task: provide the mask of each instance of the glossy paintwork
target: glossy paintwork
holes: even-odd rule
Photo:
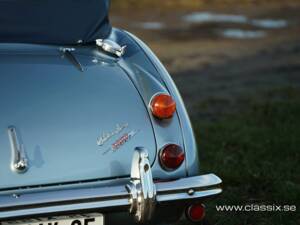
[[[22,204],[23,197],[31,196],[34,203],[37,199],[36,195],[53,200],[55,193],[70,193],[59,195],[60,197],[83,198],[88,193],[83,190],[100,192],[105,189],[110,197],[113,186],[119,186],[121,193],[128,195],[124,186],[128,183],[132,156],[134,148],[139,146],[148,148],[151,170],[154,180],[179,178],[198,175],[198,155],[192,128],[182,100],[171,77],[153,53],[143,42],[133,35],[114,28],[109,39],[127,48],[123,57],[115,57],[101,50],[94,45],[78,46],[59,46],[8,44],[0,44],[0,186],[0,201]],[[184,186],[180,180],[168,183],[156,183],[158,190],[163,189],[167,193],[172,190],[177,193],[166,196],[157,196],[164,204],[158,206],[153,218],[156,224],[166,219],[178,220],[187,203],[171,203],[178,199],[192,199],[185,189],[181,194],[176,191]],[[103,156],[96,142],[102,131],[107,132],[114,130],[116,124],[128,122],[130,129],[139,129],[137,136],[126,144],[117,152]],[[18,174],[10,170],[11,152],[6,128],[11,125],[15,125],[20,133],[30,164],[29,170],[23,174]],[[148,107],[151,97],[158,92],[169,93],[176,100],[177,110],[172,119],[160,120],[153,117]],[[172,172],[164,171],[159,164],[158,152],[166,143],[175,143],[184,147],[186,159],[180,168]],[[128,197],[120,202],[113,200],[113,205],[120,209],[113,210],[109,207],[100,211],[105,213],[105,224],[119,224],[120,219],[124,223],[133,224],[132,218],[123,206],[129,206]],[[80,67],[60,50],[62,48],[75,48],[72,52]],[[53,209],[54,214],[68,210],[67,206],[61,205]],[[192,181],[196,178],[190,177],[185,181],[187,190],[194,187]],[[73,210],[86,209],[87,205],[77,204]],[[210,185],[210,179],[204,178],[203,186]],[[94,202],[88,206],[101,208],[103,203],[99,202],[98,207]],[[25,211],[11,213],[12,217],[26,213]],[[36,209],[31,209],[26,211],[32,215],[37,213]],[[222,189],[216,189],[215,194],[220,193]],[[7,217],[6,211],[0,216]],[[205,196],[211,195],[208,190]],[[40,198],[43,203],[47,203]]]
[[[161,80],[161,83],[165,86],[168,91],[174,98],[177,104],[177,113],[179,121],[181,127],[180,131],[182,136],[186,155],[186,159],[185,163],[186,169],[188,176],[191,176],[199,174],[199,166],[198,151],[194,135],[192,126],[182,98],[175,84],[170,75],[162,64],[156,56],[145,43],[132,34],[128,33],[136,42],[140,47],[141,51],[143,51],[146,55],[147,59],[151,61],[152,64],[156,71],[157,72],[153,74],[158,74]]]
[[[22,73],[29,70],[33,63],[39,65],[39,69],[32,69],[36,78],[44,74],[50,74],[55,67],[62,75],[56,77],[58,83],[65,82],[63,87],[68,87],[70,82],[78,85],[74,93],[80,96],[84,105],[89,104],[93,107],[106,108],[105,113],[101,111],[99,118],[91,117],[86,115],[88,111],[86,107],[79,107],[80,103],[74,97],[69,96],[74,103],[74,107],[78,104],[78,112],[85,108],[85,113],[77,113],[77,118],[72,125],[73,129],[60,125],[61,132],[65,130],[70,134],[63,134],[69,137],[69,141],[75,135],[74,146],[81,132],[86,137],[92,133],[93,142],[102,131],[111,131],[117,123],[121,123],[128,118],[132,124],[145,129],[146,135],[138,134],[137,139],[122,148],[118,154],[112,155],[104,160],[97,158],[97,162],[91,155],[78,154],[73,150],[64,150],[60,152],[52,152],[44,159],[61,160],[61,165],[60,169],[64,170],[69,165],[63,165],[63,161],[68,164],[64,151],[72,155],[74,161],[78,162],[84,158],[95,160],[88,168],[96,168],[92,171],[88,171],[84,165],[77,165],[76,173],[80,176],[74,174],[68,178],[57,170],[40,172],[43,176],[36,179],[36,183],[59,183],[64,184],[67,180],[73,182],[65,187],[77,187],[76,181],[85,181],[89,178],[96,178],[94,185],[105,185],[110,182],[100,180],[112,176],[129,175],[129,159],[134,148],[141,145],[151,150],[152,172],[155,179],[177,178],[198,173],[198,165],[196,147],[191,127],[181,99],[169,75],[161,67],[151,51],[137,38],[114,28],[109,38],[121,45],[127,46],[124,56],[120,58],[112,56],[98,49],[94,45],[79,47],[75,45],[75,55],[82,65],[84,72],[80,72],[68,59],[63,57],[59,49],[66,46],[25,45],[13,44],[0,44],[0,51],[3,56],[0,67],[5,64],[7,70]],[[187,158],[186,162],[178,169],[172,172],[163,171],[156,159],[158,150],[168,143],[175,143],[185,147]],[[151,97],[158,92],[164,92],[172,94],[177,104],[177,114],[170,120],[160,121],[153,117],[148,107]],[[10,159],[10,151],[5,127],[11,124],[7,122],[1,126],[0,139],[1,146],[0,154],[5,154],[0,158],[1,166],[9,173],[5,177],[16,185],[33,185],[32,180],[24,183],[24,177],[28,178],[29,175],[17,175],[7,170]],[[80,122],[85,119],[101,120],[101,125],[89,123],[92,129],[85,133],[83,128],[78,130]],[[35,158],[41,158],[39,153],[35,153],[27,147],[33,148],[34,144],[28,144],[25,140],[26,150],[32,163]],[[43,124],[36,128],[35,133],[41,137],[47,135],[48,129],[42,129]],[[83,97],[81,84],[88,89],[89,85],[96,91],[87,91],[90,96]],[[41,190],[62,188],[65,186],[52,186],[48,188],[46,184]],[[68,99],[60,99],[60,106],[67,107],[63,103]],[[36,84],[38,90],[43,92],[43,86]],[[20,128],[23,137],[29,133]],[[70,110],[69,124],[74,112]],[[105,104],[98,104],[102,99],[106,99]],[[13,186],[2,183],[2,178],[0,184],[6,187]],[[99,150],[97,146],[93,148],[92,152]],[[127,95],[127,89],[134,95]],[[52,77],[48,76],[47,80],[51,82]],[[46,121],[55,118],[50,116]],[[132,115],[133,110],[138,116]],[[29,171],[39,168],[32,167]],[[6,94],[5,102],[9,99]],[[60,145],[65,145],[61,140]],[[51,112],[57,112],[53,108]],[[12,193],[17,192],[10,189]],[[34,117],[31,114],[28,118]],[[33,140],[34,137],[27,137]],[[80,141],[81,146],[85,145]],[[123,91],[119,90],[122,86]],[[89,100],[84,101],[85,97]]]
[[[1,131],[0,136],[0,188],[9,188],[21,186],[28,186],[42,184],[62,183],[77,180],[86,180],[130,175],[131,155],[135,147],[141,145],[150,149],[150,159],[153,163],[155,158],[156,148],[152,127],[147,110],[138,92],[126,74],[113,60],[104,62],[99,58],[95,62],[95,57],[81,55],[78,49],[76,56],[84,67],[84,73],[78,70],[54,48],[52,53],[43,56],[20,53],[12,59],[13,54],[2,53],[0,45],[0,67],[3,75],[0,76],[0,96],[1,108],[0,127]],[[29,162],[29,170],[23,174],[18,174],[10,169],[11,153],[7,131],[9,125],[14,125],[20,134]],[[138,132],[134,137],[114,152],[111,151],[104,155],[102,154],[108,147],[125,133],[134,130]],[[102,146],[97,146],[97,138],[104,132],[111,132],[116,129],[116,124],[124,124],[128,122],[128,127],[118,134],[114,136]]]

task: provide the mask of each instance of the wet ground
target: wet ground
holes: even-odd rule
[[[198,117],[200,113],[196,106],[202,101],[220,96],[227,101],[234,101],[244,95],[255,95],[257,91],[280,86],[293,85],[300,86],[300,6],[279,5],[281,6],[247,7],[238,8],[234,7],[221,8],[215,7],[207,7],[201,10],[158,10],[147,11],[139,10],[132,13],[125,11],[112,11],[112,21],[114,25],[130,31],[147,43],[163,62],[175,81],[187,105],[192,117]]]
[[[228,212],[218,212],[215,205],[276,204],[296,205],[298,212],[300,207],[299,153],[300,137],[300,4],[289,4],[289,0],[276,5],[268,4],[258,7],[252,4],[248,7],[233,5],[225,7],[209,6],[195,10],[182,8],[181,9],[163,10],[156,8],[149,10],[137,10],[131,9],[112,12],[112,21],[115,26],[123,28],[135,34],[148,44],[167,68],[181,92],[191,117],[194,126],[198,144],[202,173],[214,172],[222,178],[224,183],[224,191],[220,197],[206,202],[208,222],[212,225],[283,225],[300,225],[300,213]],[[179,225],[188,225],[187,221],[182,221]]]

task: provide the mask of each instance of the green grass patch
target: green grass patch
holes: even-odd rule
[[[197,136],[202,173],[213,172],[222,177],[224,191],[222,195],[213,200],[207,201],[208,211],[208,217],[212,224],[241,225],[261,225],[265,224],[276,225],[300,225],[299,209],[300,190],[300,90],[295,88],[288,87],[279,89],[275,89],[248,99],[243,99],[242,103],[237,102],[233,105],[223,106],[228,107],[239,108],[239,111],[219,113],[217,119],[194,121],[196,136]],[[252,204],[267,205],[297,205],[297,212],[216,212],[215,205],[236,205]]]

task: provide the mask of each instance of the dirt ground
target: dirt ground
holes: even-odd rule
[[[299,1],[249,1],[252,4],[211,4],[195,7],[165,7],[137,8],[129,6],[121,9],[113,5],[112,18],[113,25],[127,30],[135,34],[150,46],[170,72],[186,104],[196,132],[202,172],[213,172],[222,177],[224,184],[224,191],[221,196],[207,203],[207,217],[211,225],[296,225],[300,224],[300,216],[295,213],[219,212],[215,209],[216,205],[275,204],[288,204],[300,206],[299,152],[300,138],[300,8]],[[187,225],[187,221],[182,221],[179,225]],[[186,18],[199,20],[187,22]],[[262,26],[258,26],[256,22],[263,22]],[[254,4],[262,2],[265,4]]]
[[[287,85],[300,85],[300,5],[288,4],[255,6],[218,7],[214,6],[207,6],[199,11],[236,15],[243,15],[250,19],[264,19],[285,20],[289,24],[285,27],[261,29],[248,24],[229,22],[183,23],[182,18],[196,11],[190,9],[172,10],[139,10],[132,14],[129,10],[119,11],[112,11],[112,22],[116,27],[120,27],[134,33],[149,45],[162,61],[174,79],[184,99],[192,118],[202,113],[195,107],[200,102],[209,98],[215,98],[221,96],[224,100],[234,101],[244,95],[255,95],[256,91]],[[261,31],[265,32],[267,36],[260,38],[228,38],[220,36],[218,32],[224,29],[235,29]],[[141,23],[156,23],[165,23],[163,28],[143,29]]]

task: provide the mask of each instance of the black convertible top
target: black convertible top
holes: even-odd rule
[[[56,44],[65,44],[88,43],[100,38],[105,38],[110,34],[111,28],[108,18],[109,0],[0,0],[0,42],[6,42],[10,43],[14,42],[23,43]]]

